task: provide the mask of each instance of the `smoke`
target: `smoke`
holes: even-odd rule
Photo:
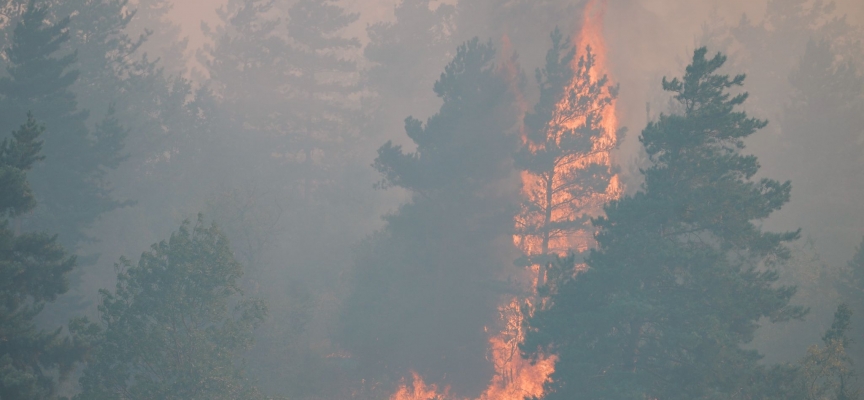
[[[87,230],[97,241],[81,244],[83,254],[100,254],[98,263],[81,271],[81,279],[61,301],[86,303],[79,313],[96,316],[97,290],[114,285],[113,263],[122,256],[133,258],[200,210],[224,228],[246,270],[245,289],[271,302],[272,318],[261,330],[248,366],[267,391],[302,398],[379,398],[416,373],[442,390],[452,384],[453,393],[481,393],[493,375],[488,343],[502,299],[511,299],[520,275],[513,263],[519,252],[510,242],[520,180],[508,158],[516,152],[519,120],[540,98],[533,71],[542,67],[554,26],[569,36],[579,33],[587,0],[275,0],[216,0],[132,0],[124,10],[141,8],[126,29],[131,38],[154,31],[142,47],[122,61],[137,68],[84,72],[75,89],[80,108],[92,110],[87,125],[93,128],[112,103],[129,134],[124,151],[131,156],[108,175],[118,197],[138,203],[100,216]],[[792,202],[766,223],[771,230],[804,230],[782,282],[801,286],[795,301],[813,308],[810,319],[777,327],[766,322],[753,346],[768,353],[768,361],[796,360],[820,336],[840,295],[835,287],[864,232],[864,88],[863,7],[860,0],[837,0],[834,8],[818,8],[821,2],[798,0],[609,0],[601,32],[606,42],[606,69],[620,91],[616,103],[618,125],[630,131],[613,155],[627,193],[640,188],[638,168],[646,162],[640,151],[639,134],[646,123],[668,108],[669,100],[659,87],[662,76],[679,76],[694,48],[704,45],[730,55],[726,73],[747,73],[748,115],[769,120],[771,125],[747,145],[760,158],[764,176],[793,182]],[[438,112],[449,115],[448,101],[433,90],[459,45],[475,37],[491,41],[498,53],[488,68],[511,68],[509,75],[489,73],[501,95],[482,118],[445,126],[405,124],[409,116],[425,122]],[[429,196],[424,187],[374,188],[383,177],[371,166],[387,141],[422,161],[441,150],[434,178],[464,180],[459,197]],[[452,131],[476,135],[478,142],[435,142]],[[75,40],[92,55],[101,48],[82,33]],[[54,1],[63,11],[90,1]],[[461,154],[462,146],[475,146],[479,153]],[[12,22],[2,26],[6,46]],[[92,60],[82,60],[75,68],[91,68]],[[437,133],[424,143],[418,132]],[[3,11],[23,2],[6,0]]]
[[[864,8],[854,0],[837,1],[836,8],[815,22],[819,26],[780,26],[778,16],[797,12],[803,15],[812,3],[793,0],[749,1],[624,0],[608,2],[603,32],[608,45],[608,72],[621,87],[617,106],[620,125],[631,131],[615,154],[629,192],[639,189],[637,168],[645,161],[640,154],[639,131],[649,120],[666,111],[668,101],[660,89],[660,78],[679,74],[693,49],[706,44],[711,52],[722,51],[730,54],[729,73],[746,72],[749,78],[744,88],[751,93],[751,115],[770,120],[770,128],[750,144],[750,150],[762,160],[765,176],[793,180],[793,202],[769,221],[770,229],[795,229],[802,226],[812,245],[802,244],[798,254],[799,281],[789,283],[805,284],[798,300],[815,306],[815,316],[837,299],[819,288],[829,284],[808,284],[808,268],[836,270],[850,257],[862,233],[863,222],[847,216],[864,214],[852,203],[835,204],[836,213],[820,218],[810,211],[822,202],[808,192],[819,191],[829,199],[841,188],[849,189],[839,197],[855,197],[862,185],[850,171],[827,183],[834,186],[817,188],[807,183],[817,181],[827,171],[820,166],[796,170],[789,165],[789,148],[814,132],[793,128],[786,116],[795,90],[788,80],[805,53],[807,41],[832,35],[828,22],[836,16],[847,15],[846,24],[857,27],[864,18]],[[452,2],[374,0],[347,0],[338,4],[359,17],[339,32],[341,36],[356,37],[368,52],[363,56],[350,55],[368,72],[374,95],[366,100],[374,120],[363,132],[365,142],[391,140],[411,150],[413,143],[405,137],[401,121],[410,114],[422,119],[435,113],[440,102],[430,89],[459,43],[476,36],[498,40],[506,35],[527,75],[542,65],[550,28],[558,25],[565,33],[578,32],[585,1],[497,1],[493,0]],[[189,36],[188,65],[202,68],[191,55],[213,40],[199,30],[202,21],[214,28],[220,24],[214,9],[224,4],[201,0],[176,2],[168,16],[181,25],[183,36]],[[355,234],[343,237],[337,247],[351,246],[380,224],[354,228]],[[390,190],[384,207],[374,207],[379,214],[407,200],[403,192]],[[810,334],[802,335],[796,343],[809,343],[826,319],[814,316],[808,323]],[[809,149],[809,155],[817,159],[831,156],[842,143],[832,142],[830,146]],[[538,94],[533,84],[523,87],[528,104],[536,102]],[[428,15],[408,14],[406,5],[428,10]],[[388,37],[385,47],[375,42],[374,31]],[[757,48],[756,41],[771,40],[772,48]],[[860,133],[851,132],[847,140],[860,141]],[[348,271],[349,261],[334,269]],[[785,359],[798,357],[790,352]],[[783,353],[775,347],[773,353]]]

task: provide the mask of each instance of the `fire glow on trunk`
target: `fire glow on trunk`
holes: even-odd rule
[[[602,32],[602,21],[606,0],[590,0],[584,11],[584,19],[573,41],[578,53],[572,62],[572,69],[578,72],[580,60],[593,57],[593,65],[587,70],[589,78],[576,73],[558,101],[541,143],[533,142],[521,127],[523,144],[533,153],[543,150],[544,143],[559,143],[565,133],[573,134],[588,125],[602,130],[585,149],[557,157],[550,170],[539,173],[524,170],[521,175],[524,204],[520,212],[514,219],[516,233],[513,238],[515,246],[530,259],[536,256],[542,261],[550,256],[565,256],[570,250],[583,251],[593,246],[593,232],[583,227],[567,229],[567,222],[582,219],[585,215],[599,215],[603,203],[619,196],[622,190],[617,175],[610,175],[603,191],[580,196],[575,177],[585,173],[588,166],[601,164],[610,172],[612,168],[610,153],[616,146],[618,126],[614,98],[607,102],[588,105],[587,110],[584,104],[573,104],[573,99],[586,94],[580,92],[607,75],[606,47]],[[498,308],[502,329],[492,334],[489,340],[489,359],[496,373],[478,400],[521,400],[534,397],[541,398],[545,395],[545,384],[549,382],[557,359],[554,354],[540,356],[534,360],[524,358],[519,348],[524,339],[525,319],[542,300],[537,294],[537,287],[544,284],[546,279],[545,260],[529,266],[533,274],[532,294],[525,298],[512,297]],[[448,389],[425,383],[421,376],[412,372],[412,382],[403,382],[389,400],[403,400],[458,399],[450,394]],[[501,71],[511,79],[519,108],[523,114],[529,111],[527,103],[516,82],[518,68],[511,62],[504,61]],[[505,54],[511,53],[507,36],[502,39]],[[590,47],[591,54],[582,54]]]

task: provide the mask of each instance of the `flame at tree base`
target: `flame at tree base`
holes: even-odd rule
[[[525,309],[534,309],[527,301],[524,305],[519,298],[513,298],[508,305],[500,308],[501,321],[507,321],[504,329],[490,339],[490,359],[494,364],[496,373],[486,391],[481,395],[480,400],[521,400],[525,398],[539,398],[543,396],[545,383],[550,382],[557,357],[553,355],[548,356],[541,354],[534,360],[523,358],[519,347],[524,341],[524,327]]]
[[[445,389],[443,393],[439,393],[437,385],[431,384],[426,384],[423,380],[416,372],[412,372],[413,379],[411,383],[404,382],[404,380],[396,392],[389,397],[390,400],[435,400],[448,398],[449,389]]]
[[[522,400],[526,398],[542,398],[555,370],[557,355],[537,354],[535,359],[524,359],[519,347],[524,341],[525,318],[534,312],[534,304],[541,303],[536,291],[537,286],[545,282],[544,269],[532,264],[528,269],[533,277],[533,294],[526,298],[514,297],[498,309],[503,328],[489,339],[489,359],[493,364],[495,373],[486,389],[476,400]],[[569,159],[557,166],[551,186],[561,185],[560,176],[579,172],[592,162],[612,168],[611,150],[616,146],[618,121],[614,99],[602,111],[604,134],[593,142],[593,149],[588,157]],[[586,5],[580,32],[575,37],[574,43],[579,51],[589,47],[593,50],[594,64],[589,77],[595,82],[606,75],[606,48],[602,32],[602,22],[605,10],[605,0],[590,0]],[[584,251],[594,245],[592,230],[584,228],[566,232],[547,239],[548,243],[541,245],[541,238],[515,234],[512,243],[526,255],[543,254],[566,255],[569,250]],[[602,212],[602,204],[611,199],[619,198],[624,190],[617,175],[612,174],[605,191],[585,200],[567,198],[571,194],[564,192],[552,196],[546,203],[573,203],[572,209],[553,211],[550,217],[554,222],[578,218],[577,212],[595,216]],[[449,387],[441,391],[435,384],[427,384],[417,373],[412,373],[412,382],[403,381],[397,390],[390,396],[390,400],[470,400],[449,395]],[[538,197],[545,188],[538,175],[522,171],[523,195],[541,205],[545,203]],[[516,95],[516,104],[523,114],[529,109],[517,83],[518,69],[512,59],[503,63],[502,70],[511,82],[511,89]],[[515,217],[516,228],[537,224],[536,216],[522,215]],[[558,113],[564,113],[572,106],[565,96],[557,105]],[[570,130],[586,120],[582,116],[561,127]],[[520,127],[523,140],[533,153],[539,149],[527,141],[524,125]],[[505,54],[511,52],[509,39],[505,36],[502,40]],[[578,69],[579,57],[573,60],[573,70]],[[575,78],[568,90],[577,86]],[[560,135],[560,130],[549,135]]]
[[[475,400],[522,400],[526,398],[538,398],[543,397],[545,384],[551,381],[551,377],[557,357],[553,355],[539,355],[535,361],[523,358],[518,346],[524,341],[524,315],[519,298],[513,298],[507,305],[499,309],[503,321],[506,321],[506,326],[496,335],[490,338],[490,361],[495,365],[495,373],[486,390]],[[389,397],[390,400],[470,400],[466,398],[459,398],[449,395],[449,387],[440,392],[436,384],[427,384],[417,373],[412,373],[412,383],[402,382],[396,392]]]

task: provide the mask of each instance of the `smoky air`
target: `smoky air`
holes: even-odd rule
[[[369,400],[760,399],[864,400],[864,5],[858,0],[753,0],[0,0],[0,399],[150,400],[241,399]]]

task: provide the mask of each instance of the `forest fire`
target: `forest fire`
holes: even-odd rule
[[[514,243],[530,261],[528,267],[534,275],[531,294],[527,299],[513,298],[498,309],[503,328],[489,339],[489,359],[494,364],[495,374],[479,400],[521,400],[525,398],[541,398],[544,394],[544,386],[551,378],[557,359],[555,355],[540,356],[535,360],[524,359],[518,346],[524,341],[526,313],[532,313],[538,301],[537,288],[545,283],[546,267],[550,256],[564,256],[570,251],[584,251],[593,245],[593,233],[587,227],[587,216],[596,215],[605,201],[619,196],[621,191],[617,175],[613,174],[610,153],[616,147],[618,138],[614,88],[606,86],[606,47],[602,32],[605,1],[592,0],[586,6],[580,32],[572,40],[578,54],[569,61],[573,74],[557,98],[551,117],[544,125],[541,140],[530,137],[523,123],[520,127],[524,148],[534,156],[543,153],[556,153],[548,170],[525,169],[522,173],[524,203],[520,214],[515,217],[516,231]],[[419,375],[413,373],[413,383],[402,383],[390,400],[407,400],[451,399],[447,389],[441,391],[434,385],[427,385]],[[520,111],[524,114],[530,110],[518,84],[518,69],[513,58],[504,60],[501,71],[509,78]],[[504,55],[512,54],[509,38],[505,35],[502,39]],[[588,182],[602,180],[599,186]],[[583,143],[581,149],[573,143]]]
[[[593,0],[586,5],[581,30],[575,37],[576,56],[572,60],[573,77],[556,101],[555,108],[548,122],[544,124],[539,138],[523,134],[523,142],[530,154],[548,158],[539,169],[525,169],[522,173],[523,193],[527,200],[516,220],[517,233],[514,237],[514,244],[528,256],[566,255],[570,251],[586,251],[592,244],[592,233],[585,230],[586,215],[596,215],[604,202],[619,195],[620,191],[617,175],[600,176],[602,186],[596,186],[597,182],[587,183],[592,167],[605,167],[607,174],[611,167],[610,153],[617,145],[617,122],[614,91],[607,96],[600,93],[606,82],[606,48],[602,33],[602,19],[605,8],[605,2]],[[582,143],[582,148],[574,145],[581,139],[590,143]],[[539,276],[541,283],[545,277]]]

